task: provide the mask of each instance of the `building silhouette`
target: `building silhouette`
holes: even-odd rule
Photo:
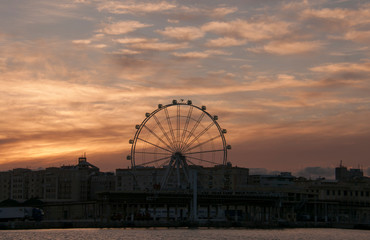
[[[359,179],[363,178],[363,171],[360,169],[355,169],[353,168],[348,170],[347,167],[343,166],[341,160],[339,167],[336,167],[335,170],[335,179],[339,181],[346,181],[355,179]]]
[[[167,188],[163,190],[160,185],[165,172],[165,168],[144,167],[135,169],[117,169],[115,173],[100,172],[99,168],[89,163],[85,156],[79,158],[76,165],[46,168],[42,170],[33,170],[21,168],[0,172],[0,207],[12,206],[17,203],[42,208],[45,213],[44,221],[74,221],[79,222],[84,221],[105,224],[104,226],[122,226],[119,224],[138,224],[141,220],[150,226],[176,223],[178,227],[185,221],[196,221],[206,224],[243,224],[247,226],[265,225],[309,223],[316,224],[320,223],[332,226],[336,224],[346,224],[352,226],[356,224],[370,224],[370,178],[364,177],[361,169],[348,169],[341,164],[335,170],[336,180],[330,180],[322,178],[313,180],[294,176],[288,171],[273,175],[251,175],[248,168],[235,167],[230,164],[212,167],[192,166],[189,170],[191,179],[197,179],[187,185],[176,186],[176,179],[169,179]]]

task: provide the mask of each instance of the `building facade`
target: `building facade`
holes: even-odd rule
[[[196,166],[189,166],[189,183],[182,186],[183,190],[192,189],[193,180],[193,176],[197,175],[197,187],[199,191],[237,191],[247,187],[248,182],[249,170],[248,168],[233,167],[230,163],[225,166],[206,167]],[[132,169],[116,169],[116,191],[131,191],[135,190],[148,191],[153,191],[161,189],[161,184],[166,173],[166,168],[143,167],[141,168],[137,168],[133,171]],[[170,175],[166,187],[169,190],[174,190],[178,189],[176,184],[177,182],[175,175]],[[185,179],[184,174],[181,174],[180,178]]]
[[[39,199],[44,202],[79,201],[84,201],[94,199],[95,192],[104,191],[113,191],[115,188],[115,181],[113,173],[101,173],[98,168],[86,161],[86,157],[79,157],[77,165],[69,166],[63,166],[59,168],[55,167],[45,168],[47,169],[33,171],[29,169],[19,168],[4,172],[0,172],[0,201],[11,199],[21,202],[23,202],[29,199]]]

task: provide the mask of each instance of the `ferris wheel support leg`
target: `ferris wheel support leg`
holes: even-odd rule
[[[181,163],[182,165],[182,169],[184,173],[186,180],[187,183],[190,183],[189,179],[189,175],[188,164],[187,164],[185,159],[182,159]]]
[[[197,170],[194,169],[192,172],[193,182],[193,200],[192,215],[192,219],[195,223],[197,220]]]
[[[174,158],[172,156],[171,159],[169,163],[164,176],[163,177],[160,188],[162,190],[164,189],[167,183],[168,177],[169,179],[170,171],[172,170],[172,166],[174,162]]]
[[[180,173],[180,160],[177,156],[176,161],[176,165],[177,181],[177,187],[180,188],[181,188],[181,184]]]

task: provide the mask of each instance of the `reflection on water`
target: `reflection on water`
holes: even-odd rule
[[[205,240],[226,239],[245,239],[260,240],[264,239],[279,240],[315,240],[322,239],[326,240],[369,239],[370,231],[362,230],[328,229],[296,229],[274,230],[229,229],[49,229],[47,230],[10,230],[0,231],[0,239],[15,239],[19,240],[28,239],[48,239],[52,240],[79,239],[83,240],[104,239],[114,240],[115,239],[149,239],[153,240],[160,239],[176,239],[180,240],[187,239],[201,239]]]

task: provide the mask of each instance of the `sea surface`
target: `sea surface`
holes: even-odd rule
[[[370,231],[362,230],[330,229],[310,229],[306,228],[302,229],[263,230],[239,229],[170,229],[158,228],[156,229],[58,229],[36,230],[0,230],[0,239],[5,239],[9,240],[14,239],[20,240],[29,239],[46,239],[55,240],[78,239],[82,240],[107,239],[111,240],[120,239],[137,239],[141,240],[148,239],[152,240],[163,239],[174,239],[178,240],[191,239],[214,240],[219,239],[244,239],[263,240],[267,239],[274,240],[345,240],[353,239],[358,240],[370,240]]]

